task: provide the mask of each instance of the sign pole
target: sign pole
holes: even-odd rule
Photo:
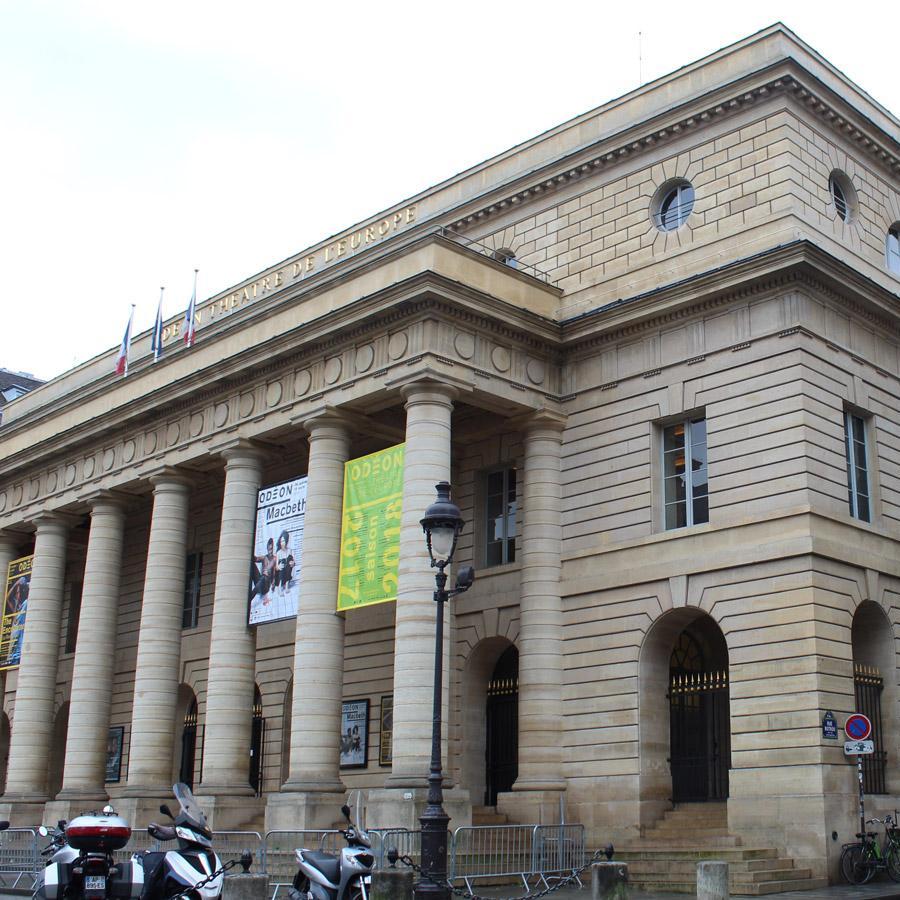
[[[863,755],[857,754],[858,789],[859,803],[860,829],[860,833],[865,835],[866,829],[866,824],[864,804],[863,773]]]

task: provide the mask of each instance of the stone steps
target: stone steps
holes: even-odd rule
[[[496,807],[476,806],[472,806],[472,826],[499,825],[509,824],[508,816],[497,812]]]
[[[630,884],[638,890],[694,894],[696,890],[696,866],[698,861],[715,859],[729,862],[730,889],[732,893],[756,896],[787,891],[811,890],[826,886],[827,879],[814,879],[810,869],[797,869],[792,860],[771,847],[744,847],[740,836],[728,834],[726,807],[724,803],[682,804],[668,812],[652,827],[646,830],[640,841],[616,848],[616,858],[628,863]]]

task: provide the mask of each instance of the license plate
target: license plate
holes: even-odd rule
[[[85,891],[105,891],[106,884],[106,880],[105,876],[85,876]]]

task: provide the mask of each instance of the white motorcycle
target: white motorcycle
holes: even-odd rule
[[[177,840],[178,848],[162,852],[148,851],[134,856],[132,860],[142,865],[145,887],[141,900],[163,900],[182,895],[198,900],[216,900],[222,895],[224,868],[218,856],[212,849],[212,834],[206,818],[186,784],[179,783],[173,786],[173,791],[180,805],[179,813],[174,817],[166,804],[161,806],[159,811],[173,819],[173,825],[151,824],[147,829],[150,836],[162,842]]]
[[[33,894],[35,900],[105,900],[109,898],[139,898],[143,889],[143,871],[131,863],[116,863],[112,854],[126,845],[131,835],[131,829],[110,805],[99,812],[84,813],[68,822],[60,821],[54,829],[42,825],[38,830],[41,837],[50,837],[50,842],[41,854],[48,859],[43,871],[38,875]]]
[[[375,859],[368,834],[352,823],[349,806],[345,805],[340,809],[348,823],[348,828],[340,832],[349,845],[342,849],[339,856],[323,851],[300,849],[295,850],[299,868],[288,894],[290,900],[367,900],[370,888]]]

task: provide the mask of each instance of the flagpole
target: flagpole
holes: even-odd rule
[[[165,287],[161,285],[160,292],[160,296],[151,344],[151,349],[153,353],[153,361],[156,362],[161,358],[163,352],[162,341],[163,324],[162,323],[162,306]]]

